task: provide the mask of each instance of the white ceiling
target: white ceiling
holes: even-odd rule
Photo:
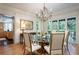
[[[43,9],[41,8],[45,5],[43,3],[2,3],[4,4],[0,4],[2,5],[14,8],[25,11],[25,12],[32,13],[36,13],[41,9]],[[54,11],[52,12],[55,13],[53,12],[58,12],[69,9],[72,10],[70,9],[75,9],[76,7],[79,8],[79,3],[46,3],[45,6],[50,10]]]

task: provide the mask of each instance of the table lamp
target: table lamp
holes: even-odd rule
[[[21,20],[21,29],[23,34],[25,29],[26,28],[26,24],[24,20]]]
[[[21,37],[21,38],[23,38],[23,34],[26,27],[26,25],[24,21],[25,20],[20,20],[20,28],[22,32]],[[20,41],[23,45],[23,39],[20,40],[22,41]]]

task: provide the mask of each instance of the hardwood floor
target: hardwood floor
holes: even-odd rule
[[[5,46],[0,46],[0,55],[22,55],[23,54],[22,45],[18,44],[13,44]]]
[[[0,55],[23,55],[23,48],[22,50],[23,46],[20,44],[9,44],[11,45],[4,46],[0,46]],[[79,55],[79,45],[69,45],[70,56],[71,55]],[[68,55],[67,51],[65,54],[66,55]],[[26,55],[28,52],[29,51],[26,51]]]

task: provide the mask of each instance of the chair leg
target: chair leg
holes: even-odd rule
[[[25,49],[24,47],[23,54],[24,56],[26,52],[25,53]]]
[[[30,56],[31,55],[34,53],[30,52]]]
[[[67,43],[66,47],[69,54],[70,56],[69,45],[68,40]]]
[[[62,51],[62,56],[64,53],[63,52],[63,48]]]
[[[70,56],[70,50],[69,52],[68,43],[66,47],[69,54]]]
[[[25,50],[26,52],[24,44],[22,50],[23,48],[23,55],[25,55]]]

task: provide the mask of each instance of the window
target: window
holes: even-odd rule
[[[12,17],[8,17],[4,16],[3,18],[4,24],[4,31],[13,31],[13,18]]]
[[[37,20],[36,20],[35,24],[36,22],[35,28],[36,26],[36,31],[39,32],[41,31],[41,23],[39,19]]]
[[[76,18],[75,17],[73,18],[68,18],[67,21],[67,27],[70,32],[75,32],[76,30]]]
[[[76,18],[74,17],[72,18],[68,18],[67,21],[67,27],[70,32],[69,36],[69,40],[73,42],[74,41],[76,40]]]
[[[63,19],[50,21],[48,23],[48,32],[55,31],[62,31],[60,32],[65,31],[66,28],[69,32],[69,42],[74,43],[76,39],[76,17],[72,17],[72,18]]]
[[[48,24],[48,31],[52,31],[52,21],[49,21]]]
[[[60,21],[59,19],[59,31],[64,31],[65,30],[65,26],[66,24],[65,19],[61,19]]]
[[[13,31],[13,27],[12,22],[8,22],[4,23],[4,31]]]
[[[58,27],[58,23],[57,20],[53,20],[55,21],[52,21],[52,31],[56,30],[57,32],[58,28],[57,25]]]

